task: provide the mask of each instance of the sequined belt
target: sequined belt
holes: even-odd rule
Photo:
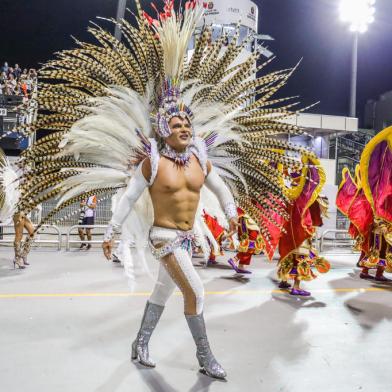
[[[156,226],[152,226],[150,230],[149,237],[149,245],[153,256],[159,260],[164,257],[174,252],[175,249],[180,247],[186,250],[190,253],[192,252],[192,243],[195,239],[195,235],[193,230],[185,231],[174,229],[165,228]],[[161,242],[164,244],[158,248],[154,246],[153,242]]]

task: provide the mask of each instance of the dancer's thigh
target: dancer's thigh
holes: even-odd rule
[[[168,255],[161,260],[166,270],[183,294],[184,300],[184,313],[187,315],[194,315],[199,314],[203,311],[204,297],[204,290],[202,282],[192,263],[189,253],[185,249],[177,248],[173,253]]]
[[[24,221],[25,219],[24,217],[20,217],[18,213],[17,215],[15,215],[13,219],[14,221],[15,237],[14,242],[16,242],[16,243],[21,241],[23,236]]]
[[[156,283],[149,301],[150,302],[158,305],[165,306],[167,301],[173,293],[175,289],[176,285],[175,283],[165,268],[162,262],[160,262],[157,282]]]
[[[34,227],[32,223],[28,217],[25,217],[24,220],[24,227],[27,231],[30,236],[33,236],[34,234]]]

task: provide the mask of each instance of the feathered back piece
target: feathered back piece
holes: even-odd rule
[[[15,171],[4,152],[0,147],[0,223],[9,223],[12,219],[12,217],[16,209],[16,206],[19,200],[19,196],[18,185],[19,185],[18,176],[17,172]]]
[[[162,97],[162,87],[167,80],[174,80],[179,92],[181,108],[188,108],[192,115],[192,125],[196,137],[202,138],[207,148],[208,158],[231,189],[239,206],[246,211],[260,226],[264,240],[268,242],[271,224],[280,230],[282,226],[274,216],[286,217],[284,205],[291,201],[282,182],[292,180],[277,166],[281,165],[292,170],[303,170],[302,155],[314,156],[309,150],[286,141],[284,136],[302,133],[298,127],[284,123],[286,119],[296,113],[291,98],[274,98],[275,94],[284,86],[294,69],[284,70],[261,74],[270,60],[258,65],[260,52],[250,53],[238,64],[238,56],[243,54],[252,37],[239,42],[239,26],[228,46],[226,33],[211,44],[211,27],[205,26],[196,40],[192,56],[187,59],[187,49],[196,25],[203,13],[203,4],[199,1],[186,1],[183,11],[173,12],[173,0],[166,0],[164,9],[155,19],[143,12],[140,3],[136,0],[136,25],[122,19],[123,42],[119,42],[108,32],[95,24],[88,29],[96,40],[95,44],[76,41],[78,48],[58,53],[56,59],[48,62],[40,72],[39,106],[40,112],[37,120],[26,132],[43,130],[54,132],[41,139],[22,156],[27,167],[22,189],[24,197],[18,208],[27,211],[51,197],[60,197],[58,208],[48,216],[53,217],[63,207],[83,197],[85,193],[108,193],[125,186],[135,164],[150,154],[155,147],[149,138],[158,138],[156,120]]]

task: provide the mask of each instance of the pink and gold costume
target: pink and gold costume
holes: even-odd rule
[[[383,281],[387,280],[383,275],[383,271],[392,272],[392,212],[391,208],[392,202],[392,127],[388,127],[378,134],[367,144],[361,156],[360,164],[356,169],[355,179],[353,179],[347,169],[343,169],[343,177],[337,197],[337,206],[342,213],[347,216],[350,221],[349,233],[356,241],[356,248],[361,251],[359,265],[362,269],[361,278],[373,278],[369,273],[369,269],[377,269],[375,279]]]

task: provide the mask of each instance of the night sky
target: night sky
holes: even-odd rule
[[[284,95],[300,95],[304,106],[320,100],[322,102],[311,111],[326,114],[347,115],[350,83],[352,37],[346,26],[339,21],[337,10],[338,0],[258,0],[260,14],[259,21],[259,30],[274,37],[275,41],[268,43],[269,48],[277,55],[277,59],[269,66],[268,70],[291,67],[302,57],[302,64],[284,91]],[[51,58],[53,53],[73,46],[72,35],[83,40],[89,39],[86,29],[87,23],[98,15],[108,17],[115,16],[117,0],[0,0],[1,33],[0,46],[0,59],[1,65],[6,59],[12,66],[16,61],[23,67],[33,67]],[[359,52],[358,98],[357,115],[362,116],[364,104],[368,98],[376,98],[382,93],[392,89],[392,0],[376,0],[376,20],[370,27],[369,31],[360,37]]]

